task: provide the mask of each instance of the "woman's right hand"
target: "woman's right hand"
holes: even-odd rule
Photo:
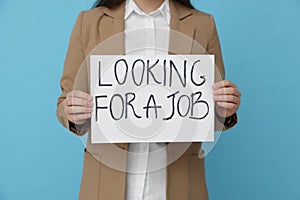
[[[93,104],[92,99],[94,98],[89,94],[81,91],[75,90],[73,90],[67,94],[66,99],[63,101],[64,111],[66,115],[68,120],[74,123],[79,125],[85,123],[91,116]]]

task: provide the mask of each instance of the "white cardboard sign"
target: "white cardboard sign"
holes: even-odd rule
[[[94,104],[91,121],[91,139],[92,143],[120,143],[143,142],[181,142],[214,141],[214,103],[212,93],[212,85],[214,82],[214,55],[153,55],[149,56],[139,55],[92,55],[90,58],[90,91],[94,98]]]

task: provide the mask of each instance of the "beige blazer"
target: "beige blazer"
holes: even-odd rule
[[[61,80],[61,85],[62,93],[57,102],[57,117],[62,124],[73,132],[78,135],[82,135],[89,130],[89,122],[80,127],[76,126],[68,121],[65,115],[62,103],[68,92],[78,89],[89,93],[89,54],[124,54],[124,13],[125,3],[124,3],[113,9],[102,7],[82,12],[78,16],[71,35],[63,73]],[[84,164],[79,199],[82,200],[124,200],[126,188],[126,165],[128,144],[91,144],[90,139],[90,133],[88,133],[87,147],[84,154]],[[169,54],[214,54],[216,66],[215,71],[217,81],[224,78],[224,70],[219,40],[214,20],[211,15],[192,9],[186,7],[175,1],[170,0],[170,11],[171,15],[170,28],[171,28],[170,37]],[[205,178],[204,159],[199,159],[198,154],[201,148],[201,143],[169,143],[167,146],[167,159],[170,163],[167,167],[167,186],[166,191],[168,200],[208,200],[208,195]],[[216,129],[227,129],[235,125],[237,121],[236,114],[230,120],[229,124],[220,118],[215,118]],[[178,156],[178,150],[182,152]]]

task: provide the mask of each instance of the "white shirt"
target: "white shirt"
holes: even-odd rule
[[[166,200],[166,168],[164,167],[155,171],[153,166],[165,166],[166,162],[166,151],[163,143],[130,143],[128,149],[129,152],[133,152],[138,154],[128,153],[127,163],[126,200]],[[169,0],[165,0],[158,9],[148,14],[144,13],[135,3],[134,0],[127,0],[126,3],[124,19],[125,19],[125,53],[128,55],[168,55],[169,37],[170,11],[169,4]],[[159,149],[161,149],[160,153],[155,155],[150,153]]]

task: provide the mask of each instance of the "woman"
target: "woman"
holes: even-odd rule
[[[224,69],[219,41],[213,17],[194,9],[188,0],[125,0],[104,0],[97,3],[94,9],[80,13],[73,29],[65,62],[63,75],[61,81],[62,93],[58,100],[57,115],[60,122],[66,127],[77,135],[81,135],[88,131],[93,104],[88,85],[89,76],[86,69],[79,68],[93,49],[114,35],[128,31],[137,24],[143,26],[149,18],[153,27],[165,27],[168,31],[168,52],[175,54],[201,54],[206,53],[215,54],[216,70],[221,75],[216,78],[217,82],[213,86],[217,124],[221,125],[221,129],[227,129],[233,127],[237,122],[236,112],[239,106],[241,94],[233,83],[224,79]],[[180,157],[166,167],[157,172],[157,179],[150,179],[154,174],[146,172],[139,175],[127,173],[125,169],[141,161],[130,158],[126,153],[122,155],[112,149],[116,146],[125,152],[134,150],[134,144],[98,145],[91,144],[89,138],[85,155],[83,172],[79,199],[85,200],[108,199],[125,200],[140,199],[201,200],[209,199],[205,181],[204,159],[198,156],[201,149],[201,143],[192,143],[183,153]],[[112,40],[110,44],[100,50],[101,54],[119,54],[130,53],[130,46],[137,43],[141,48],[145,47],[143,41],[148,41],[152,38],[144,38],[142,42],[138,44],[138,37],[143,37],[142,33],[135,36],[137,40],[130,38],[126,33],[125,35]],[[166,162],[172,155],[172,149],[179,149],[181,144],[170,143],[167,157],[161,157],[161,161]],[[107,164],[110,159],[115,159],[124,170],[120,170]],[[152,42],[160,44],[164,41],[154,37]],[[179,38],[175,32],[180,32],[187,37]],[[79,74],[86,74],[79,78],[75,78]],[[201,48],[196,48],[196,43],[201,45]],[[191,38],[192,42],[183,38]],[[136,148],[142,147],[137,144]]]

